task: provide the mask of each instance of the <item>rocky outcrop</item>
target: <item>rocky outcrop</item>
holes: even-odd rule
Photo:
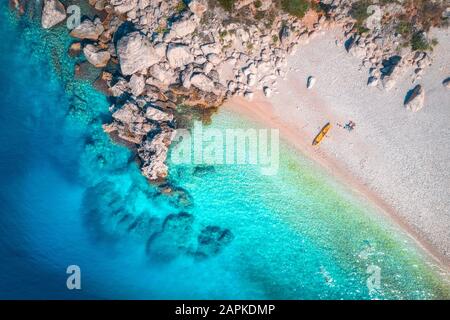
[[[139,157],[142,162],[141,167],[142,174],[151,181],[162,181],[168,176],[168,168],[164,161],[166,161],[169,147],[175,135],[175,130],[167,126],[161,127],[159,132],[149,137],[143,142],[138,150]]]
[[[423,108],[424,107],[425,97],[425,92],[421,85],[417,85],[414,89],[409,92],[405,100],[405,107],[409,110],[413,112],[417,112]]]
[[[194,216],[184,212],[167,216],[162,226],[161,231],[152,235],[148,241],[147,248],[147,254],[151,259],[162,262],[167,262],[182,254],[188,253],[190,249],[190,241],[193,231]]]
[[[152,130],[156,129],[156,125],[152,123],[147,119],[143,110],[136,104],[131,101],[127,102],[120,108],[115,111],[112,116],[114,120],[112,124],[104,126],[105,131],[111,133],[116,132],[119,138],[128,142],[140,145],[148,133]]]
[[[96,18],[94,22],[88,19],[86,19],[79,25],[73,29],[70,33],[71,36],[77,38],[82,39],[97,40],[104,30],[104,28],[102,24],[101,23],[100,19]]]
[[[126,35],[119,40],[117,44],[117,54],[120,60],[120,66],[123,75],[131,75],[139,71],[144,70],[153,65],[159,62],[162,56],[160,54],[151,44],[148,38],[144,35],[137,31]]]
[[[66,17],[66,11],[64,5],[60,1],[56,0],[44,0],[44,2],[41,19],[41,23],[43,28],[47,29],[52,27],[63,21]]]
[[[109,52],[104,50],[101,50],[90,43],[83,48],[83,52],[88,62],[95,66],[95,67],[100,68],[105,67],[108,63],[111,57]]]
[[[181,116],[175,109],[181,105],[199,110],[218,107],[230,96],[243,96],[250,101],[261,89],[267,98],[279,92],[276,88],[278,79],[283,78],[294,68],[287,66],[288,56],[295,53],[297,49],[330,25],[330,19],[343,28],[347,41],[337,40],[337,44],[341,44],[361,61],[361,65],[369,70],[367,86],[390,90],[411,66],[415,69],[413,82],[418,81],[431,61],[430,55],[425,52],[413,52],[406,50],[398,50],[397,37],[387,29],[368,28],[368,32],[357,32],[355,20],[350,17],[353,0],[322,0],[326,13],[309,11],[303,20],[284,13],[272,0],[250,1],[235,1],[233,10],[229,12],[207,0],[180,1],[176,0],[159,1],[139,0],[89,0],[90,5],[103,12],[94,20],[87,19],[71,33],[74,37],[84,40],[76,47],[84,46],[83,52],[90,63],[98,67],[106,67],[111,76],[95,82],[111,95],[113,118],[112,123],[105,126],[105,130],[132,145],[140,163],[143,174],[151,180],[158,180],[168,174],[164,162],[174,129],[178,125],[174,115]],[[401,8],[398,3],[382,3],[383,11],[398,14]],[[316,81],[315,77],[309,77],[306,84],[308,89],[312,89]],[[420,102],[421,93],[417,99],[413,101],[410,108],[416,110],[415,101]]]

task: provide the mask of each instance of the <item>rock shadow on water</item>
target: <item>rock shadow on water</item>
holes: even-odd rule
[[[180,212],[182,213],[168,215],[165,220],[160,231],[152,235],[149,239],[147,245],[147,253],[152,261],[163,262],[168,262],[174,259],[180,255],[189,253],[190,250],[191,252],[194,216],[185,212]]]
[[[197,239],[198,243],[197,249],[194,256],[198,259],[204,259],[213,256],[218,255],[222,251],[224,247],[231,243],[234,237],[230,230],[221,228],[217,226],[208,226],[202,229]]]
[[[83,201],[82,212],[85,217],[86,224],[92,232],[90,234],[98,241],[114,242],[121,239],[124,236],[128,236],[144,243],[148,238],[148,236],[157,232],[161,223],[161,219],[147,210],[139,212],[134,212],[131,208],[127,206],[128,202],[127,199],[117,192],[112,182],[104,181],[86,190]]]

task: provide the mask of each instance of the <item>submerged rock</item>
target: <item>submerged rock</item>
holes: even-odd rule
[[[79,42],[75,42],[70,45],[68,52],[70,57],[75,57],[79,55],[80,55],[82,49],[81,47],[81,43]]]
[[[152,236],[150,238],[147,245],[147,254],[152,258],[164,262],[170,261],[180,255],[188,252],[190,247],[190,241],[192,237],[192,226],[194,219],[193,215],[183,212],[176,214],[172,214],[167,217],[164,222],[161,231],[156,233]]]
[[[45,0],[42,12],[41,21],[42,27],[46,29],[50,28],[54,26],[63,21],[66,17],[66,11],[64,5],[60,1],[56,0]]]
[[[227,245],[234,239],[234,237],[230,230],[221,228],[217,226],[208,226],[203,229],[198,237],[198,248],[197,246],[196,256],[200,258],[204,258],[216,255]]]

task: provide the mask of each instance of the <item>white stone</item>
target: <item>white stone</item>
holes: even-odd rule
[[[405,102],[405,107],[409,110],[413,112],[417,112],[423,108],[424,107],[425,97],[425,92],[421,85],[417,85],[410,94],[407,98]]]
[[[117,52],[119,57],[122,74],[126,75],[130,75],[147,68],[159,62],[162,58],[151,44],[147,38],[139,32],[136,31],[123,37],[118,41],[117,48]]]
[[[88,44],[83,48],[83,52],[88,62],[98,68],[105,67],[110,59],[110,54],[109,52],[104,50],[100,50],[92,44]]]
[[[312,89],[314,86],[316,82],[317,81],[315,77],[311,76],[309,78],[308,76],[307,85],[307,89]]]
[[[199,23],[199,19],[197,15],[191,14],[191,15],[183,18],[183,19],[176,21],[173,23],[171,28],[165,39],[169,41],[172,39],[177,38],[182,38],[194,32],[197,27]]]
[[[101,34],[104,30],[104,28],[100,21],[98,20],[97,19],[95,23],[88,19],[85,19],[82,23],[72,30],[70,33],[71,36],[76,38],[83,39],[97,40]]]
[[[168,61],[171,68],[180,68],[194,61],[194,56],[191,54],[188,46],[180,44],[169,44],[166,55]]]
[[[54,26],[63,21],[66,17],[66,11],[64,5],[60,1],[56,0],[45,0],[42,12],[41,21],[42,27],[46,29],[50,28]]]
[[[109,0],[110,4],[114,6],[114,10],[118,13],[126,13],[132,10],[137,8],[138,0]]]
[[[205,0],[192,0],[188,5],[190,10],[197,16],[201,18],[208,8],[207,1]]]
[[[141,95],[144,90],[145,86],[145,78],[141,75],[133,74],[130,79],[129,83],[128,84],[133,95],[137,97],[137,96]]]
[[[213,80],[204,74],[200,73],[196,73],[191,76],[190,81],[192,85],[203,91],[208,92],[214,92],[215,90],[215,86]]]

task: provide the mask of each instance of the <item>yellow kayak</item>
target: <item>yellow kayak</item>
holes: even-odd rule
[[[326,135],[330,129],[331,128],[331,124],[329,123],[327,123],[318,134],[313,141],[312,145],[315,146],[321,143],[321,142]]]

